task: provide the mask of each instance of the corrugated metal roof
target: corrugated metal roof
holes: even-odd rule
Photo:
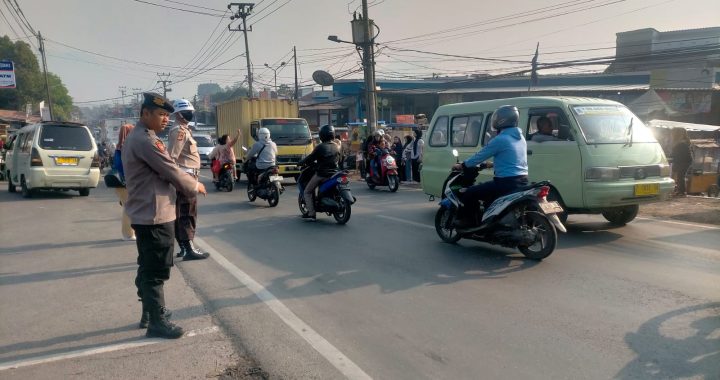
[[[632,85],[605,85],[601,86],[595,85],[583,85],[561,86],[539,86],[531,88],[530,95],[532,92],[573,91],[595,91],[599,92],[610,91],[642,91],[650,89],[649,85],[641,85],[636,84]],[[512,86],[510,87],[493,87],[463,88],[440,91],[441,94],[454,94],[477,93],[525,93],[529,91],[527,87]]]

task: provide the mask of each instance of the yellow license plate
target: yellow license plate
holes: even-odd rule
[[[67,166],[74,165],[78,165],[78,158],[76,157],[56,157],[55,160],[57,165],[62,165]]]
[[[635,196],[658,195],[659,193],[659,184],[637,184],[634,188],[634,192]]]

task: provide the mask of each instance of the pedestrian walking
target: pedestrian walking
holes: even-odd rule
[[[157,93],[143,93],[144,100],[141,106],[140,120],[124,142],[121,153],[128,194],[128,199],[125,205],[137,238],[138,260],[138,270],[135,282],[143,307],[140,328],[147,327],[147,337],[178,338],[184,334],[184,329],[168,321],[170,314],[165,307],[163,284],[170,278],[170,270],[173,265],[174,238],[176,213],[176,192],[181,192],[189,196],[199,193],[206,194],[204,185],[178,167],[168,153],[162,141],[156,134],[165,128],[174,109],[167,99]]]
[[[126,187],[123,186],[114,188],[120,204],[122,208],[122,219],[121,226],[122,240],[129,241],[135,241],[136,237],[135,232],[132,228],[130,218],[129,218],[125,209],[125,205],[128,199],[128,193]],[[112,162],[112,168],[118,175],[123,183],[125,182],[124,172],[122,162],[121,155],[122,147],[130,132],[133,130],[134,126],[130,124],[125,124],[120,127],[118,135],[118,142],[115,148],[114,155]]]
[[[672,141],[673,145],[672,152],[672,176],[676,183],[676,190],[674,195],[679,196],[686,196],[686,176],[688,171],[692,164],[693,160],[690,141],[686,129],[677,127],[672,129]]]
[[[190,175],[197,181],[199,177],[199,173],[201,166],[201,161],[196,142],[193,137],[189,124],[194,119],[194,107],[187,99],[178,99],[173,102],[175,121],[175,127],[168,133],[168,149],[170,156],[182,170]],[[196,247],[193,242],[195,234],[197,217],[197,194],[188,194],[178,191],[176,201],[175,237],[180,248],[177,257],[181,257],[185,260],[197,260],[209,258],[209,254]]]
[[[412,146],[411,162],[412,168],[412,177],[415,182],[420,182],[420,173],[424,150],[424,142],[422,139],[422,131],[419,129],[415,129],[415,138],[411,146]]]
[[[403,165],[402,172],[404,177],[404,181],[408,182],[412,181],[412,147],[413,137],[410,135],[405,135],[405,142],[403,146],[403,152],[402,161]]]

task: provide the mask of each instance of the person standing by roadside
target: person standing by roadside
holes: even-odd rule
[[[194,107],[187,99],[177,99],[173,103],[176,125],[168,134],[168,150],[171,157],[183,171],[190,174],[197,182],[201,165],[201,161],[196,142],[193,138],[189,123],[194,118]],[[181,257],[185,260],[198,260],[207,258],[210,254],[195,247],[193,241],[195,235],[197,216],[197,194],[186,195],[178,190],[176,204],[175,237],[180,248],[177,257]]]
[[[412,170],[412,177],[415,182],[420,182],[420,170],[424,152],[424,142],[422,139],[422,131],[419,129],[415,129],[415,139],[412,144],[411,160]]]
[[[124,142],[121,155],[125,174],[128,197],[125,210],[130,218],[137,237],[138,261],[139,266],[135,282],[143,307],[140,328],[147,327],[146,337],[179,338],[185,333],[182,328],[168,321],[169,313],[165,307],[165,302],[163,285],[170,277],[170,270],[173,265],[175,208],[175,200],[177,190],[189,196],[199,193],[207,194],[204,185],[178,167],[169,155],[162,141],[156,134],[165,128],[174,109],[167,99],[156,93],[143,93],[144,100],[141,106],[139,122]]]
[[[686,196],[686,176],[689,169],[692,164],[693,159],[690,145],[690,141],[686,130],[682,128],[673,128],[672,133],[672,141],[673,145],[672,152],[672,176],[676,183],[676,190],[674,195],[679,196]]]
[[[393,136],[393,142],[391,146],[391,150],[394,158],[399,169],[403,165],[401,164],[402,160],[403,146],[402,142],[399,136]],[[404,175],[402,174],[402,170],[399,170],[400,172],[399,174],[400,180],[403,180]]]
[[[122,234],[122,239],[126,241],[132,241],[136,240],[136,236],[134,230],[132,229],[130,219],[125,210],[125,204],[128,198],[128,193],[126,187],[114,187],[115,190],[122,208],[122,226],[121,230]],[[123,182],[125,182],[124,172],[121,157],[121,153],[123,145],[129,133],[133,130],[134,126],[130,124],[125,124],[120,127],[118,135],[118,142],[114,153],[114,157],[112,161],[112,167],[118,174]]]
[[[405,142],[403,146],[403,154],[402,159],[403,165],[404,181],[408,182],[412,181],[412,147],[413,137],[410,135],[405,135]]]

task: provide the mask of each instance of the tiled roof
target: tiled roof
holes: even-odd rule
[[[26,114],[24,112],[12,110],[4,110],[0,109],[0,120],[9,121],[19,121],[32,122],[36,122],[40,121],[40,117],[32,115],[26,117]]]

